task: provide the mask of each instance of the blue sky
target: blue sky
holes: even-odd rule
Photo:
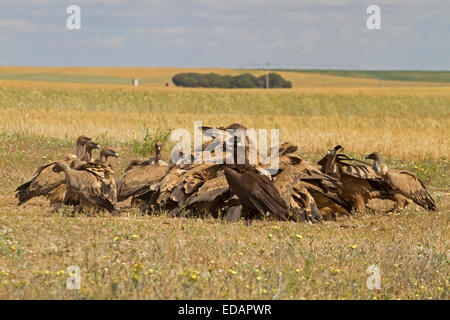
[[[425,1],[411,0],[370,0],[295,0],[221,0],[145,0],[137,1],[115,0],[0,0],[0,65],[79,66],[135,66],[158,67],[229,67],[233,68],[258,66],[268,62],[280,67],[389,69],[436,70],[450,70],[450,2],[446,0]],[[368,30],[366,26],[366,9],[371,3],[381,7],[381,30]],[[81,7],[81,30],[66,30],[67,8],[71,3]]]

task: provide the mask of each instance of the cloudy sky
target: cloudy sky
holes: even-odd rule
[[[230,67],[234,68],[260,66],[267,62],[280,67],[399,69],[450,70],[450,2],[446,0],[197,0],[70,0],[0,0],[0,65],[79,66],[216,67]],[[68,30],[66,26],[67,14],[66,9],[71,3],[81,7],[81,30]],[[371,3],[381,7],[381,30],[368,30],[366,26],[367,15],[366,10]]]

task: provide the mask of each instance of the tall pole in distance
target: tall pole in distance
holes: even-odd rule
[[[266,87],[268,90],[269,86],[269,63],[266,63]]]

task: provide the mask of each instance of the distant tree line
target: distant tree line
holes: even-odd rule
[[[173,76],[172,80],[175,85],[185,87],[195,87],[218,88],[266,88],[266,75],[264,75],[257,77],[249,73],[247,73],[235,76],[225,75],[220,75],[213,73],[204,74],[194,73],[180,73]],[[278,73],[269,73],[269,88],[292,88],[292,83],[283,79]]]

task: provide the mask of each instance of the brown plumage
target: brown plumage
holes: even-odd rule
[[[341,196],[338,191],[340,184],[336,179],[322,172],[317,168],[293,153],[297,152],[297,147],[288,142],[284,142],[279,148],[279,173],[274,173],[274,180],[276,183],[278,175],[287,175],[284,188],[292,189],[294,193],[292,195],[297,201],[303,209],[304,218],[312,222],[316,221],[334,219],[339,215],[349,215],[351,208],[351,204]],[[280,191],[281,186],[277,187]]]
[[[307,220],[313,222],[318,222],[322,220],[322,216],[318,208],[315,200],[307,189],[305,185],[301,180],[301,171],[294,165],[285,165],[274,178],[274,186],[279,191],[280,195],[289,208],[288,212],[289,220],[299,221],[303,221]]]
[[[160,187],[160,193],[153,205],[157,208],[168,210],[168,216],[179,216],[189,212],[193,215],[198,216],[202,216],[208,213],[215,217],[222,216],[222,212],[225,213],[225,218],[230,221],[238,219],[237,214],[240,210],[235,209],[239,205],[229,188],[223,172],[224,164],[216,164],[215,161],[208,162],[203,153],[202,157],[204,162],[200,164],[195,163],[187,165],[177,164],[168,173],[161,182]],[[233,161],[236,154],[236,149],[232,152],[234,146],[240,138],[230,135],[227,131],[228,137],[228,143],[223,142],[223,150],[222,159],[224,163],[231,159]],[[234,124],[225,128],[221,127],[215,130],[238,129],[244,129],[246,128],[238,124]],[[212,141],[222,145],[224,137]],[[205,143],[200,151],[204,151],[205,146],[212,146]],[[194,151],[192,155],[199,155]]]
[[[78,197],[80,201],[80,209],[86,212],[97,212],[104,209],[111,213],[118,213],[117,206],[117,194],[115,182],[112,169],[108,162],[108,157],[118,157],[118,153],[109,147],[104,147],[100,153],[100,159],[93,162],[80,165],[75,168],[71,168],[64,162],[57,162],[54,166],[53,171],[58,172],[63,172],[65,176],[68,190],[65,197]]]
[[[366,159],[374,160],[373,168],[393,190],[391,191],[395,196],[395,204],[394,209],[400,209],[406,207],[408,204],[408,200],[411,200],[418,205],[430,211],[436,211],[436,205],[434,200],[429,193],[423,182],[412,173],[389,168],[383,161],[382,154],[375,152],[366,156]]]
[[[343,150],[342,146],[338,145],[333,149],[329,150],[326,156],[321,159],[318,163],[321,167],[321,171],[338,179],[340,183],[339,193],[347,200],[352,202],[352,205],[357,211],[362,213],[366,211],[368,201],[373,198],[393,199],[393,196],[390,192],[390,188],[370,165],[362,161],[350,158],[344,154],[339,152]]]
[[[132,197],[143,200],[149,199],[155,196],[154,194],[158,190],[151,190],[151,186],[161,181],[162,178],[166,175],[169,170],[168,164],[161,159],[162,144],[158,141],[155,145],[155,157],[144,161],[133,160],[127,167],[124,174],[117,184],[118,200],[119,202],[124,201],[130,197]]]
[[[85,135],[81,135],[77,138],[76,143],[76,153],[74,154],[66,154],[65,159],[66,160],[80,159],[83,157],[84,153],[84,147],[85,145],[91,138]]]
[[[274,184],[267,176],[260,174],[257,170],[250,166],[246,165],[234,165],[233,167],[227,166],[224,170],[226,179],[232,192],[238,196],[242,207],[242,216],[247,219],[247,224],[251,225],[252,220],[259,215],[272,217],[278,220],[288,220],[288,206],[281,196]]]
[[[63,174],[57,174],[52,170],[56,162],[52,162],[39,167],[35,172],[31,179],[21,185],[15,190],[16,194],[15,197],[19,200],[18,205],[22,205],[29,200],[35,197],[41,196],[45,196],[49,199],[52,206],[56,209],[60,206],[60,202],[64,197],[64,189],[63,185],[65,181],[65,178]],[[79,160],[85,156],[85,145],[92,140],[85,136],[80,136],[77,138],[76,151],[76,155],[72,156],[71,158],[66,156],[66,162],[71,168],[83,162]],[[88,149],[87,152],[93,151]]]

